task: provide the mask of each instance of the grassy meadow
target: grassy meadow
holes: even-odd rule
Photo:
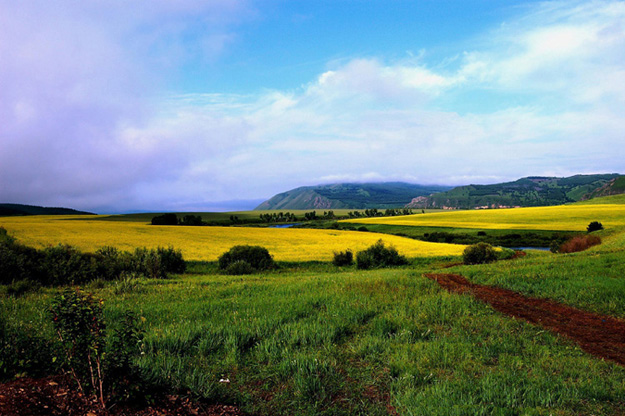
[[[137,363],[152,379],[165,380],[173,390],[217,403],[235,403],[246,411],[261,415],[389,415],[389,405],[400,415],[608,415],[625,413],[625,367],[586,354],[570,340],[520,320],[504,316],[468,294],[450,294],[422,274],[434,271],[461,273],[473,282],[498,286],[625,319],[625,208],[616,204],[580,204],[513,214],[514,209],[472,213],[452,212],[402,218],[422,224],[472,224],[478,229],[516,224],[551,229],[584,230],[589,221],[600,220],[607,229],[598,233],[604,243],[581,253],[563,254],[529,251],[526,257],[489,264],[441,269],[443,261],[410,251],[388,236],[383,239],[414,260],[410,266],[364,271],[351,267],[301,263],[286,265],[279,270],[246,276],[222,276],[210,268],[191,267],[189,273],[168,279],[96,282],[85,288],[104,300],[104,315],[114,323],[126,309],[141,315],[146,331],[144,353]],[[263,242],[277,258],[304,261],[306,257],[288,256],[288,246],[296,242],[277,243],[292,231],[324,231],[300,236],[319,238],[317,245],[298,247],[299,254],[309,250],[344,250],[351,238],[360,240],[364,246],[380,238],[376,233],[332,231],[346,237],[343,241],[323,230],[289,230],[223,227],[155,227],[135,222],[39,218],[0,219],[0,224],[22,242],[33,227],[43,236],[84,238],[91,233],[100,235],[89,243],[116,241],[143,246],[158,236],[160,245],[173,245],[184,250],[184,240],[200,239],[207,252],[220,241],[209,232],[220,233],[224,241]],[[11,331],[38,339],[54,339],[47,308],[58,288],[47,288],[19,297],[0,297],[0,318]],[[124,240],[130,229],[138,240]],[[183,234],[178,241],[166,241],[177,233]],[[395,216],[372,221],[403,220]],[[325,252],[315,259],[329,261]],[[421,243],[397,236],[409,243]]]

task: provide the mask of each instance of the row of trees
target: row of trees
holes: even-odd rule
[[[153,217],[151,221],[151,225],[177,225],[194,226],[198,226],[207,225],[204,221],[203,223],[201,216],[190,215],[186,215],[180,219],[178,218],[176,214],[171,213],[167,213],[162,215]]]

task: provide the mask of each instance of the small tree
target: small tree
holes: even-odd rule
[[[237,274],[244,274],[241,272],[250,270],[255,271],[269,270],[275,267],[275,264],[272,257],[269,253],[267,249],[261,246],[237,245],[221,255],[218,260],[219,268],[227,273],[231,271]],[[249,264],[250,268],[248,268],[239,262],[244,262]],[[232,266],[233,264],[238,262],[237,266]]]
[[[66,356],[66,364],[80,391],[86,394],[92,393],[104,408],[105,407],[103,369],[102,360],[104,352],[105,338],[105,325],[102,312],[101,302],[93,298],[91,294],[87,294],[68,288],[52,302],[51,310],[55,329],[60,340],[63,344]]]
[[[352,251],[348,249],[349,250],[338,252],[334,252],[333,264],[338,267],[347,266],[351,266],[353,263],[353,253]]]
[[[357,269],[369,269],[373,268],[394,266],[407,264],[408,260],[404,256],[400,255],[394,247],[386,247],[381,239],[376,242],[376,243],[365,250],[358,252],[356,256]]]
[[[465,264],[480,264],[494,262],[497,258],[497,254],[494,248],[488,243],[481,242],[476,244],[468,246],[463,253],[463,260]]]
[[[587,226],[587,230],[589,233],[595,231],[601,230],[604,229],[603,224],[597,221],[593,221]]]

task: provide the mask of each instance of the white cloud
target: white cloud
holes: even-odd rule
[[[355,59],[325,72],[300,89],[292,91],[266,91],[258,95],[192,94],[155,100],[150,87],[175,60],[214,59],[236,38],[227,24],[250,12],[243,3],[211,2],[209,6],[189,1],[175,7],[168,1],[128,6],[127,14],[103,0],[80,10],[56,13],[53,7],[10,8],[12,14],[0,16],[0,80],[0,143],[0,195],[7,201],[62,205],[88,209],[186,209],[197,209],[214,201],[263,198],[292,187],[346,180],[404,180],[413,182],[456,184],[493,182],[530,175],[623,171],[625,118],[625,10],[623,2],[546,3],[524,17],[488,34],[479,50],[465,52],[457,69],[444,72],[424,63],[424,54],[406,61],[386,62],[381,58]],[[180,23],[197,12],[200,24],[217,26],[204,34],[193,30],[197,48],[186,48],[182,38],[191,33]],[[119,27],[103,26],[92,16],[103,11],[120,20]],[[25,19],[27,25],[20,27],[16,15],[34,12],[38,19]],[[522,104],[507,104],[522,95]]]

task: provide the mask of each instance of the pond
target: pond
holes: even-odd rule
[[[267,228],[289,228],[298,225],[300,225],[300,223],[293,223],[291,224],[286,224],[272,225]]]

